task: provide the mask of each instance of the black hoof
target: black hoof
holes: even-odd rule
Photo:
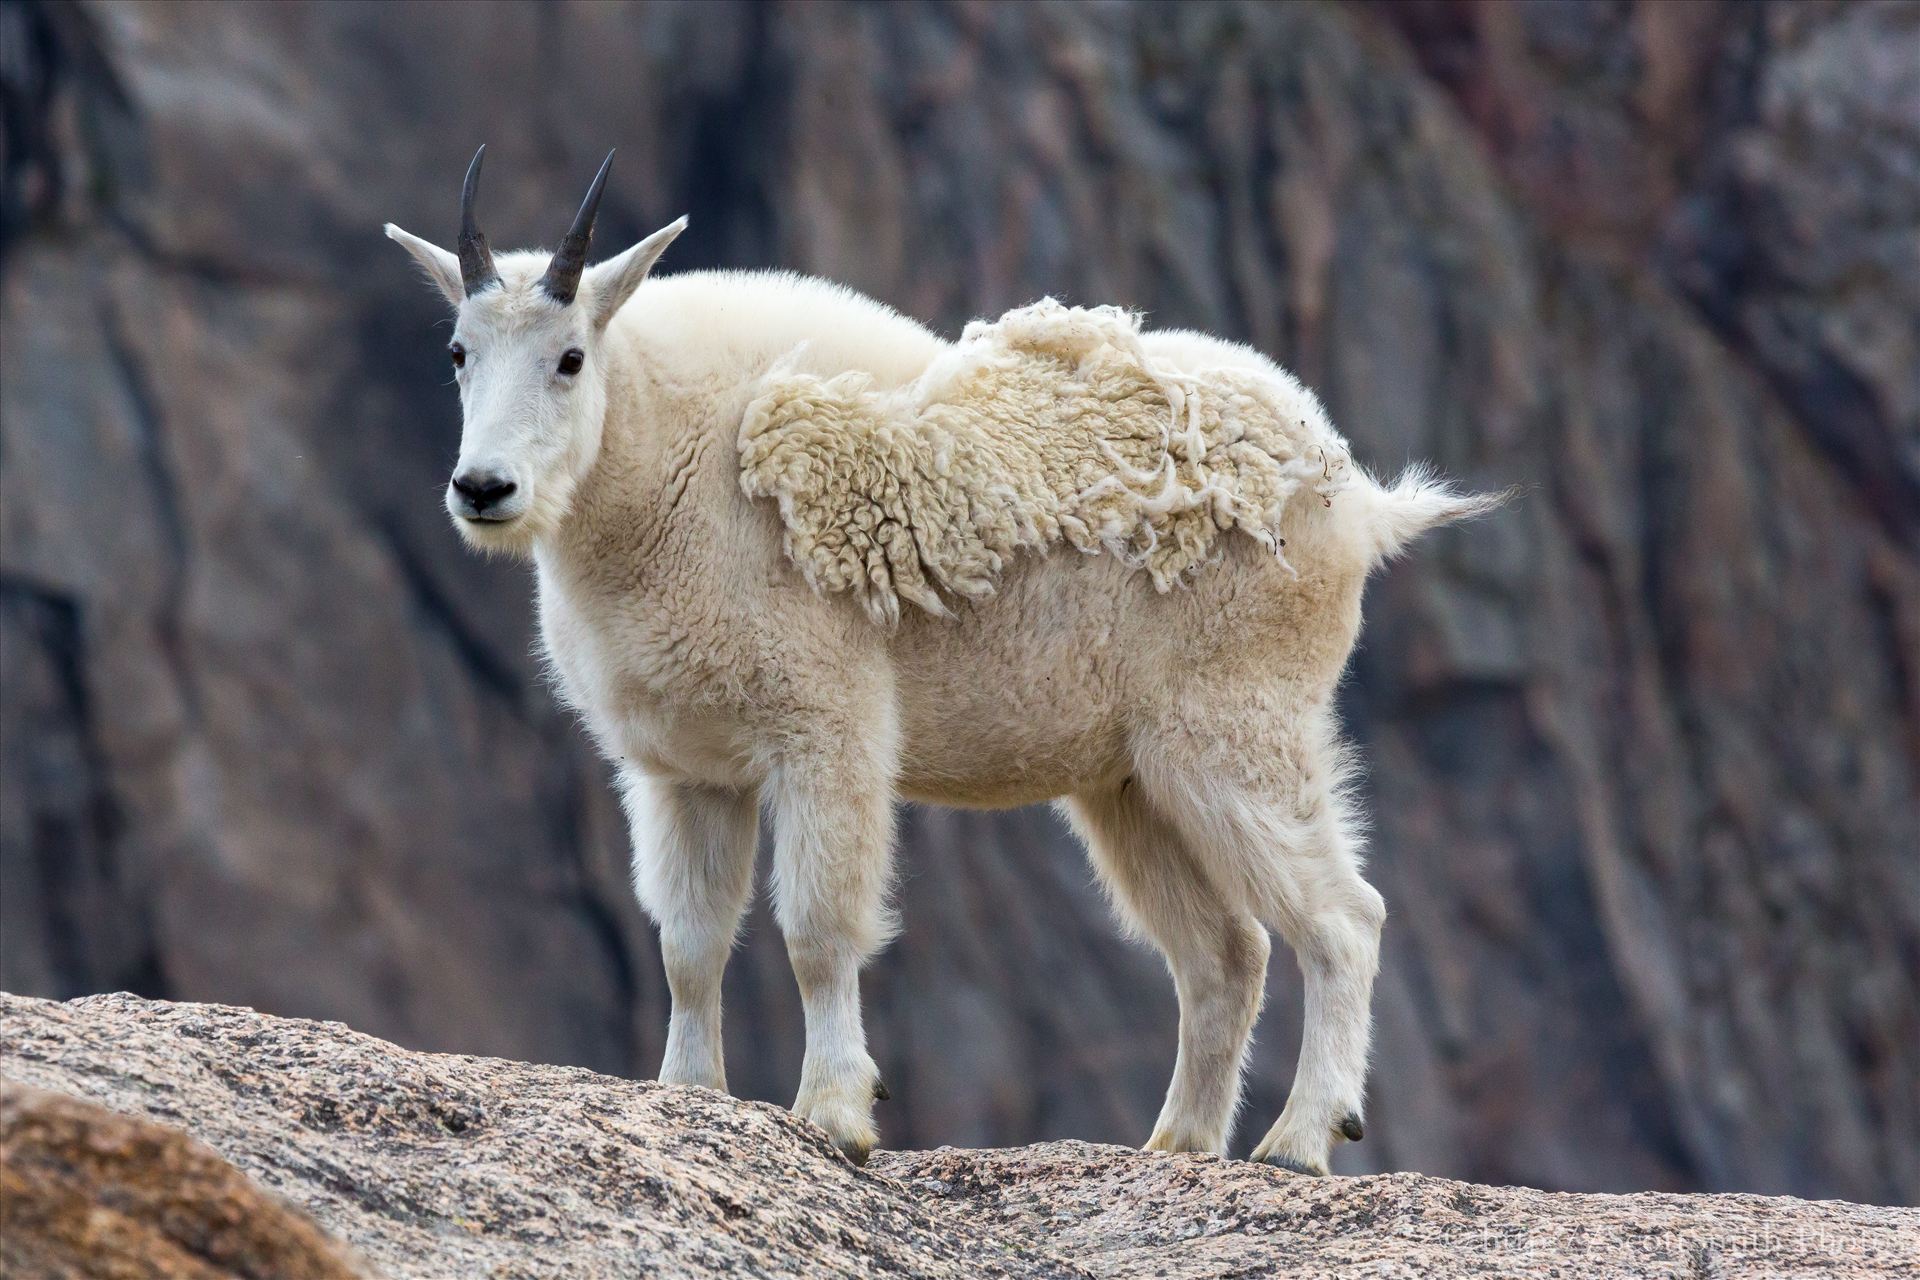
[[[873,1089],[873,1096],[878,1101],[889,1101],[891,1097],[890,1092],[882,1081],[876,1079]]]
[[[1275,1155],[1271,1155],[1265,1158],[1264,1162],[1272,1166],[1295,1174],[1312,1177],[1322,1176],[1319,1171],[1284,1157]]]
[[[1359,1142],[1365,1137],[1365,1131],[1362,1122],[1356,1115],[1348,1114],[1339,1123],[1339,1131],[1348,1141]]]

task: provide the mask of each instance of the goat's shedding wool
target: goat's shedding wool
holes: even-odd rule
[[[1137,316],[1114,307],[1074,308],[1049,299],[967,327],[962,339],[921,376],[898,390],[875,391],[872,377],[856,372],[825,378],[796,371],[799,352],[772,367],[745,415],[740,437],[741,485],[750,496],[775,498],[786,526],[786,551],[817,589],[853,592],[876,621],[897,623],[901,597],[936,615],[948,612],[943,597],[978,598],[992,594],[1009,556],[1064,543],[1086,553],[1106,551],[1147,572],[1162,592],[1219,557],[1223,534],[1239,528],[1285,559],[1279,523],[1287,503],[1303,488],[1329,502],[1349,475],[1346,448],[1309,392],[1280,371],[1224,366],[1195,374],[1161,367],[1142,346]]]

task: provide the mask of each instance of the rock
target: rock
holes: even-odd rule
[[[164,1275],[358,1275],[282,1196],[395,1277],[640,1277],[794,1276],[1105,1277],[1319,1276],[1355,1266],[1381,1276],[1530,1276],[1899,1277],[1920,1266],[1920,1211],[1727,1195],[1574,1195],[1485,1187],[1416,1175],[1314,1179],[1211,1156],[1169,1156],[1071,1141],[1000,1151],[882,1152],[864,1172],[840,1158],[822,1132],[777,1108],[701,1090],[614,1079],[579,1069],[410,1052],[337,1025],[275,1018],[240,1009],[101,995],[63,1003],[0,995],[0,1057],[9,1078],[4,1113],[9,1204],[103,1206],[83,1235],[8,1229],[6,1257],[40,1274],[100,1275],[120,1239],[134,1258],[154,1244],[193,1241],[196,1258],[228,1269]]]
[[[1477,1185],[1411,1174],[1316,1178],[1281,1173],[1261,1165],[1206,1156],[1169,1156],[1068,1141],[1017,1149],[894,1153],[875,1157],[875,1170],[960,1211],[969,1224],[1004,1238],[1030,1238],[1097,1275],[1112,1277],[1318,1277],[1354,1274],[1390,1277],[1606,1277],[1611,1280],[1840,1278],[1908,1275],[1920,1261],[1920,1211],[1743,1195],[1569,1194]]]
[[[0,1080],[0,1185],[6,1205],[6,1230],[0,1234],[0,1267],[8,1274],[45,1280],[97,1276],[128,1280],[216,1280],[227,1277],[267,1280],[355,1280],[373,1275],[307,1218],[261,1188],[208,1148],[174,1128],[123,1115],[73,1097]]]
[[[129,996],[100,996],[63,1004],[0,996],[0,1053],[9,1077],[190,1133],[397,1276],[701,1277],[890,1274],[972,1277],[1081,1274],[1071,1267],[1031,1263],[1030,1250],[955,1225],[946,1207],[850,1166],[820,1132],[780,1109],[707,1092],[619,1080],[578,1069],[407,1052],[339,1025],[279,1019],[221,1006],[153,1003]]]
[[[1920,1198],[1920,802],[1920,552],[1913,541],[1920,144],[1911,103],[1915,6],[1817,3],[971,5],[601,5],[490,5],[486,23],[451,24],[436,5],[0,4],[8,119],[0,231],[0,987],[56,997],[121,988],[341,1020],[410,1045],[647,1074],[662,1052],[667,984],[625,878],[625,834],[602,764],[540,683],[524,572],[464,553],[436,501],[458,432],[434,299],[379,224],[450,239],[465,162],[488,141],[487,227],[497,245],[552,242],[607,146],[620,145],[598,241],[609,246],[691,213],[664,267],[779,266],[832,275],[945,328],[1053,293],[1253,341],[1302,374],[1367,461],[1433,457],[1473,487],[1523,486],[1508,514],[1439,536],[1379,581],[1342,711],[1364,748],[1373,876],[1390,904],[1367,1141],[1340,1150],[1343,1171],[1402,1169],[1564,1189],[1740,1189],[1906,1202]],[[865,981],[891,1145],[1145,1139],[1173,1062],[1176,1015],[1163,965],[1120,939],[1072,841],[1052,815],[912,811],[902,824],[901,935]],[[762,909],[726,983],[731,1081],[749,1097],[791,1099],[803,1036],[784,947]],[[1277,956],[1243,1114],[1254,1138],[1286,1097],[1301,997],[1292,967]]]

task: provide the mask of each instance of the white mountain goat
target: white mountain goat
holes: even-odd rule
[[[1491,508],[1415,474],[1384,488],[1356,468],[1313,395],[1257,352],[1192,333],[1141,333],[1129,314],[1040,303],[948,343],[881,304],[832,284],[790,275],[716,271],[646,281],[684,218],[592,268],[585,261],[606,164],[557,252],[491,254],[474,218],[479,153],[467,175],[457,255],[388,225],[457,312],[450,349],[464,412],[463,439],[445,503],[469,544],[534,560],[542,641],[561,692],[617,767],[632,828],[636,891],[658,927],[673,1002],[661,1080],[724,1089],[720,978],[750,893],[760,807],[774,822],[773,901],[804,1001],[807,1045],[795,1107],[859,1162],[875,1144],[872,1103],[884,1095],[863,1032],[856,975],[894,927],[887,901],[895,798],[992,808],[1062,799],[1122,919],[1165,953],[1182,1011],[1174,1078],[1148,1148],[1225,1152],[1268,961],[1270,927],[1295,949],[1305,977],[1305,1034],[1291,1098],[1253,1156],[1295,1171],[1324,1173],[1333,1143],[1361,1138],[1371,999],[1384,906],[1362,869],[1332,693],[1356,639],[1366,575],[1423,530]]]

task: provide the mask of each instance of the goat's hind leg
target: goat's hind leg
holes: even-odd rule
[[[1285,856],[1294,861],[1297,881],[1306,887],[1305,912],[1280,926],[1295,953],[1305,981],[1302,1047],[1292,1087],[1280,1116],[1251,1157],[1300,1172],[1324,1174],[1332,1145],[1363,1138],[1364,1093],[1371,1032],[1371,1000],[1386,909],[1381,896],[1361,877],[1358,856],[1342,824],[1330,817],[1310,821]]]
[[[1211,876],[1281,932],[1295,952],[1304,977],[1304,1034],[1293,1086],[1281,1115],[1251,1156],[1297,1172],[1324,1174],[1335,1142],[1360,1139],[1371,1025],[1371,998],[1385,909],[1380,895],[1363,879],[1355,828],[1340,790],[1342,753],[1329,713],[1316,707],[1296,715],[1276,716],[1271,709],[1237,735],[1181,735],[1178,745],[1154,756],[1150,790],[1201,857]]]
[[[1126,923],[1160,947],[1174,979],[1180,1007],[1179,1045],[1174,1073],[1162,1112],[1145,1146],[1150,1150],[1225,1152],[1239,1098],[1243,1063],[1262,998],[1270,944],[1266,930],[1251,913],[1222,896],[1176,831],[1147,801],[1140,788],[1130,781],[1111,791],[1075,797],[1068,808],[1099,872]]]
[[[750,893],[759,817],[754,794],[665,781],[627,770],[621,779],[633,842],[634,884],[639,900],[658,926],[664,967],[672,1000],[666,1048],[659,1077],[662,1082],[726,1090],[722,1042],[721,979]]]

